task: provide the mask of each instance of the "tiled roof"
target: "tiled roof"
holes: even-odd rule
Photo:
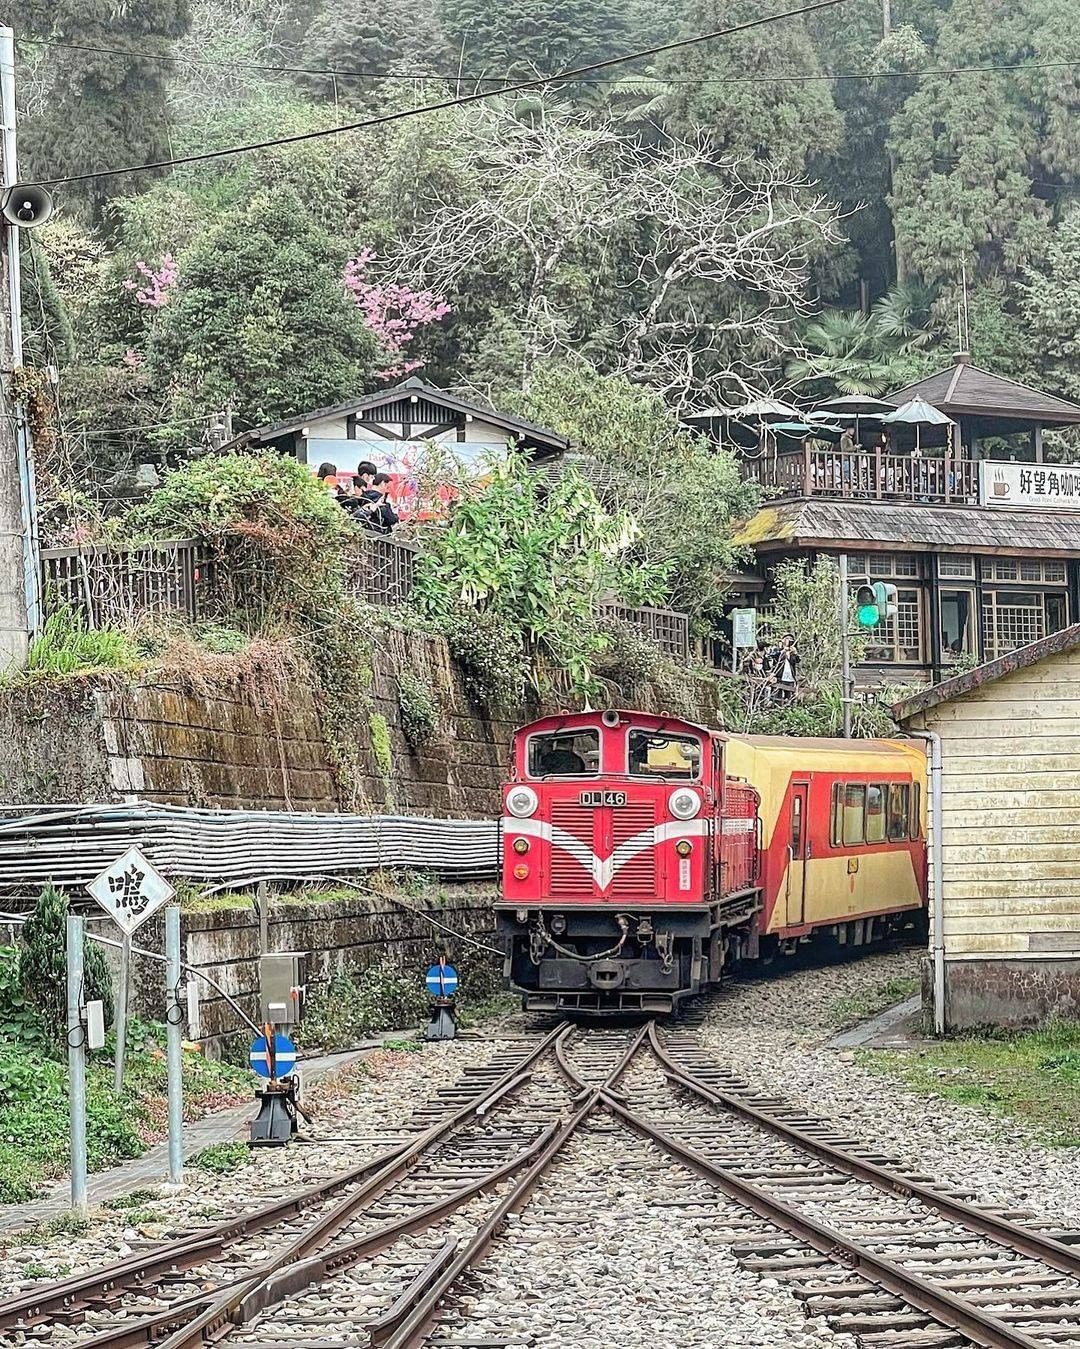
[[[853,544],[893,544],[907,549],[1030,552],[1080,555],[1080,512],[1051,512],[910,504],[896,505],[872,501],[813,499],[766,505],[737,531],[735,543],[762,549]]]
[[[1030,387],[1012,379],[985,371],[969,362],[961,362],[886,396],[885,400],[898,406],[914,398],[920,398],[951,416],[962,415],[1005,418],[1030,421],[1044,425],[1080,424],[1080,405]]]

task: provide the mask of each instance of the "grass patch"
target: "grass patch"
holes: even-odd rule
[[[64,675],[109,670],[133,670],[140,664],[138,652],[132,640],[124,633],[111,628],[89,629],[81,611],[67,604],[57,607],[49,614],[30,647],[27,663],[28,670],[40,675]]]
[[[1056,1146],[1080,1146],[1080,1022],[1055,1022],[1040,1030],[1018,1035],[994,1037],[963,1037],[911,1052],[864,1051],[859,1058],[867,1067],[899,1077],[913,1090],[1024,1122],[1047,1143]]]
[[[0,1203],[17,1203],[32,1199],[46,1182],[66,1175],[69,1159],[67,1077],[65,1063],[48,1051],[0,1037]],[[110,1048],[90,1056],[87,1078],[87,1130],[89,1170],[96,1171],[137,1156],[167,1135],[167,1079],[164,1026],[133,1021],[130,1028],[130,1053],[123,1091],[115,1093]],[[188,1051],[183,1055],[184,1115],[189,1120],[250,1098],[250,1075],[247,1071],[204,1059],[200,1053]],[[123,1211],[142,1210],[157,1195],[145,1190],[128,1196]]]
[[[830,1009],[830,1022],[839,1029],[847,1029],[910,997],[919,990],[920,984],[917,978],[894,978],[835,1002]]]
[[[248,1162],[250,1155],[247,1145],[238,1141],[232,1141],[211,1145],[194,1156],[189,1165],[210,1173],[219,1175],[232,1173]]]
[[[458,1022],[460,1027],[467,1028],[474,1027],[492,1020],[497,1020],[513,1014],[521,1009],[520,997],[507,992],[496,992],[475,1001],[467,1001],[458,1007]]]

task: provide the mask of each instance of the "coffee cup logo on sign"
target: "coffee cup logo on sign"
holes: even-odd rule
[[[992,492],[995,497],[1003,498],[1010,496],[1010,485],[1004,473],[1000,469],[995,473],[992,485]]]

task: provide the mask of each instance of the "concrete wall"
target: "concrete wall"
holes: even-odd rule
[[[267,951],[300,952],[306,956],[306,981],[310,997],[340,971],[364,971],[383,964],[420,984],[424,971],[444,946],[462,974],[464,997],[477,988],[486,991],[502,966],[498,958],[472,948],[462,937],[491,941],[493,891],[482,887],[462,887],[394,900],[387,896],[357,893],[341,900],[317,901],[296,893],[270,900]],[[258,962],[261,938],[257,912],[250,900],[238,899],[208,911],[182,914],[182,946],[185,963],[204,972],[240,1004],[249,1017],[258,1022]],[[242,1020],[226,999],[198,976],[191,977],[198,994],[196,1021],[187,1029],[214,1054],[228,1034],[244,1028]],[[164,1004],[164,966],[153,959],[137,957],[132,961],[131,1007],[134,1014],[145,1019],[162,1020]],[[163,920],[158,916],[140,929],[135,943],[148,951],[163,952]],[[450,937],[425,920],[425,913],[459,935]],[[107,951],[115,979],[118,972],[118,953]],[[116,936],[110,924],[102,923],[104,935]]]
[[[1053,1018],[1080,1019],[1080,958],[1059,959],[975,959],[946,961],[945,1004],[947,1029],[955,1031],[994,1027],[1013,1030],[1031,1029]]]

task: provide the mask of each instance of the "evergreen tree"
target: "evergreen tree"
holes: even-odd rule
[[[1080,399],[1080,208],[1072,208],[1051,238],[1045,261],[1038,270],[1029,269],[1021,289],[1023,315],[1032,338],[1038,364],[1050,377],[1056,388],[1070,398]]]
[[[168,54],[173,40],[183,35],[190,22],[187,0],[132,0],[120,6],[112,0],[16,0],[9,20],[20,34],[41,36],[72,47],[53,46],[42,69],[47,89],[19,130],[24,177],[53,178],[167,158],[169,145],[164,109],[169,66],[155,57]],[[113,178],[101,177],[67,187],[58,196],[100,218],[109,198],[138,191],[147,184],[148,173]],[[123,54],[75,49],[79,44],[121,49]]]
[[[301,64],[313,70],[399,72],[409,74],[416,70],[446,71],[452,62],[432,0],[381,0],[376,8],[362,0],[341,0],[324,6],[307,31],[301,49]],[[380,88],[379,82],[311,74],[303,77],[303,83],[325,97],[340,97],[368,101],[369,96]]]
[[[279,188],[272,194],[260,194],[245,208],[226,214],[180,257],[177,288],[151,330],[146,352],[149,375],[172,393],[174,406],[190,413],[231,405],[242,425],[256,425],[362,394],[369,381],[376,361],[375,341],[342,283],[347,248],[316,223],[296,192]]]
[[[712,42],[678,50],[660,59],[655,73],[661,81],[671,81],[663,110],[666,128],[689,139],[701,132],[709,136],[718,154],[746,160],[761,159],[778,161],[804,171],[839,146],[843,127],[827,81],[793,80],[789,76],[822,74],[822,68],[803,22],[794,18]],[[762,16],[760,0],[691,0],[683,26],[686,35],[731,27]],[[773,0],[770,8],[782,7]]]
[[[51,274],[45,252],[31,234],[24,233],[21,241],[20,262],[23,320],[23,364],[41,367],[52,365],[61,366],[69,364],[75,354],[72,327],[65,306]]]
[[[466,73],[496,75],[536,72],[549,75],[608,57],[638,45],[629,32],[626,8],[615,0],[506,0],[494,5],[488,0],[442,0],[442,23],[454,51],[460,53]]]

